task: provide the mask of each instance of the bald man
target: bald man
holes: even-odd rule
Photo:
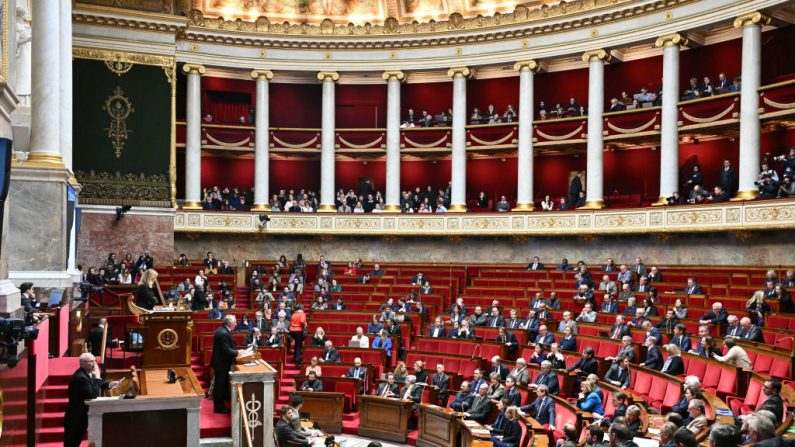
[[[64,447],[79,447],[88,428],[88,407],[84,401],[99,398],[100,390],[115,388],[119,382],[111,382],[101,379],[99,368],[92,353],[84,353],[79,358],[79,367],[71,377],[68,388],[68,403],[64,419]]]

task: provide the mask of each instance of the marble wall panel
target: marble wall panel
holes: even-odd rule
[[[9,220],[8,243],[7,249],[8,269],[14,271],[64,271],[66,262],[66,226],[65,222],[66,198],[66,183],[54,181],[42,181],[17,178],[13,172],[9,191],[7,220]]]
[[[114,213],[105,213],[92,212],[84,210],[82,214],[80,231],[78,242],[76,260],[79,265],[98,266],[105,260],[110,252],[115,252],[120,261],[128,251],[136,260],[143,250],[148,249],[158,265],[169,264],[173,261],[172,257],[174,252],[174,220],[173,215],[147,215],[137,214],[133,211],[125,215],[117,221]]]

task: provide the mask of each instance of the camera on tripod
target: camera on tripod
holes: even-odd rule
[[[40,330],[35,326],[26,326],[24,320],[20,319],[0,319],[0,364],[6,364],[10,367],[15,367],[19,361],[19,355],[21,351],[20,344],[26,340],[36,340]]]

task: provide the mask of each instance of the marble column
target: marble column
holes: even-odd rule
[[[533,164],[534,163],[532,125],[534,114],[534,73],[539,70],[539,65],[534,59],[515,63],[514,69],[519,71],[520,82],[518,128],[518,159],[517,182],[517,204],[513,211],[530,211],[534,210],[533,187]]]
[[[335,83],[341,78],[337,72],[319,72],[317,76],[318,80],[322,81],[322,118],[321,141],[321,180],[319,212],[336,212],[335,199]]]
[[[466,124],[467,120],[466,99],[466,82],[471,73],[470,69],[465,66],[449,69],[448,74],[453,79],[453,108],[452,131],[451,196],[451,204],[448,212],[467,212],[466,199]]]
[[[750,200],[756,198],[759,194],[755,182],[760,171],[760,143],[759,90],[761,79],[761,37],[762,27],[770,22],[770,18],[763,15],[756,10],[739,16],[734,22],[734,27],[742,29],[742,51],[740,111],[739,177],[739,188],[735,200]]]
[[[269,103],[269,82],[274,74],[269,70],[254,70],[251,74],[252,78],[256,79],[256,100],[255,123],[255,164],[254,197],[253,211],[270,211],[269,198]]]
[[[610,59],[609,52],[605,48],[584,52],[582,59],[589,64],[589,80],[587,114],[587,168],[585,209],[599,209],[604,207],[603,192],[603,152],[604,148],[603,139],[604,86],[604,63]]]
[[[404,73],[400,71],[385,71],[382,76],[387,82],[387,122],[386,145],[386,199],[384,212],[400,212],[400,181],[401,171],[400,130],[400,85],[404,77]]]
[[[59,11],[59,27],[60,83],[60,150],[64,164],[68,170],[72,170],[72,92],[73,87],[72,82],[72,1],[61,1]]]
[[[182,71],[187,74],[186,148],[185,189],[185,199],[183,209],[201,209],[201,76],[207,71],[203,65],[195,64],[185,64]]]
[[[679,62],[680,46],[687,45],[688,40],[681,35],[675,33],[659,37],[654,45],[658,48],[663,48],[663,76],[661,122],[660,165],[660,195],[657,205],[667,205],[667,200],[679,187],[679,166],[678,157],[679,143],[678,120],[679,78]]]
[[[32,86],[31,105],[31,137],[30,152],[26,166],[30,167],[63,168],[64,164],[60,149],[61,141],[61,82],[61,58],[60,53],[62,49],[60,29],[61,18],[60,1],[37,2],[33,11],[32,23],[34,36],[31,53],[32,65],[31,82]]]

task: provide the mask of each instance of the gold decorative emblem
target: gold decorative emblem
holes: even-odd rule
[[[114,148],[116,158],[120,158],[122,150],[129,135],[132,131],[128,129],[126,121],[130,114],[135,111],[130,101],[125,95],[121,87],[117,86],[114,90],[114,94],[107,99],[103,108],[109,115],[111,119],[110,125],[106,130]]]
[[[157,334],[158,349],[165,350],[173,350],[179,348],[178,343],[179,337],[176,331],[172,329],[163,329]]]
[[[108,69],[120,77],[130,71],[133,66],[133,63],[116,59],[118,60],[105,60],[104,62]]]

